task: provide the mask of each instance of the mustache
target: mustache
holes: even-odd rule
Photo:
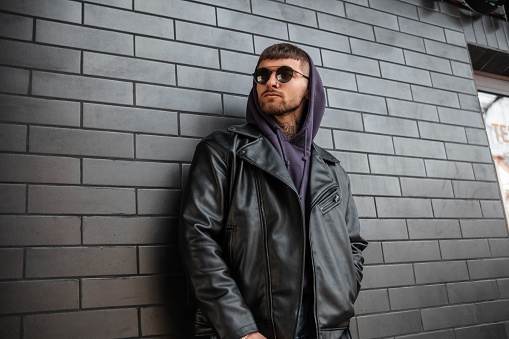
[[[261,93],[261,96],[263,96],[268,93],[274,93],[282,97],[285,95],[281,92],[274,90],[272,90],[268,89],[270,90],[266,90]]]

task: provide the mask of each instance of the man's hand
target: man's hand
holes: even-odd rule
[[[258,332],[254,332],[250,334],[249,334],[247,338],[248,339],[265,339],[267,338],[260,333]]]

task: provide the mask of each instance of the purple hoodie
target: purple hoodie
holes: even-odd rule
[[[317,70],[308,54],[310,72],[308,89],[309,91],[309,99],[307,105],[307,111],[304,122],[300,130],[291,140],[287,140],[281,129],[272,117],[262,112],[259,105],[257,92],[256,88],[257,84],[253,81],[253,86],[248,98],[246,116],[247,122],[256,124],[273,145],[280,155],[286,166],[298,192],[301,199],[301,204],[305,212],[306,200],[306,196],[309,172],[309,162],[313,140],[317,133],[324,114],[326,102],[325,94],[322,82]]]

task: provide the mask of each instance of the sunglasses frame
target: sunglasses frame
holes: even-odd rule
[[[309,80],[309,77],[305,75],[300,72],[295,70],[289,66],[280,66],[275,70],[271,70],[265,67],[257,68],[255,72],[253,74],[252,72],[253,80],[258,84],[263,85],[267,83],[270,79],[272,72],[276,72],[276,80],[280,83],[286,83],[290,82],[293,78],[293,72],[294,72],[300,75]],[[283,68],[288,69],[292,71],[292,77],[287,81],[282,81],[282,79],[278,78],[278,72],[278,71]],[[269,73],[269,77],[266,81],[262,82],[259,82],[255,79],[257,79],[257,75],[256,75],[258,70],[267,70]],[[279,73],[280,76],[282,74],[280,73]]]

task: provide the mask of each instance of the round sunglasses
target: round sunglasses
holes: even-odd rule
[[[276,76],[277,81],[281,83],[286,83],[290,81],[293,77],[294,72],[301,75],[307,79],[309,79],[309,77],[295,70],[288,66],[282,66],[275,70]],[[259,68],[253,73],[254,81],[258,84],[264,85],[270,78],[273,71],[266,68]]]

